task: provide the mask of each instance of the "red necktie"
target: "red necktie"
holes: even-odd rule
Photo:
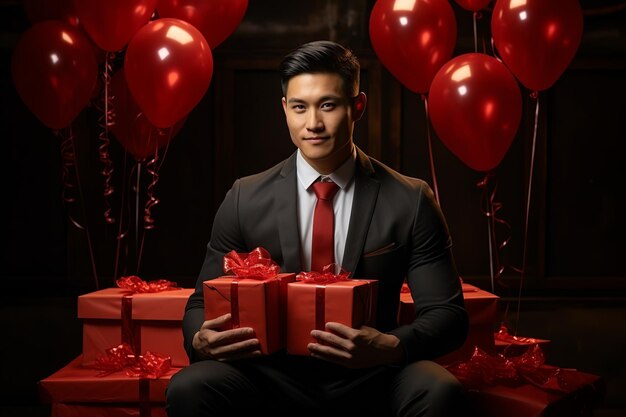
[[[312,271],[322,272],[324,266],[334,263],[334,221],[333,198],[339,188],[333,181],[327,182],[320,181],[312,184],[313,189],[317,197],[317,202],[315,207],[313,225],[311,267]]]

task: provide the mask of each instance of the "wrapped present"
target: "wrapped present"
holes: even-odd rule
[[[141,285],[133,278],[131,287],[119,288],[108,288],[78,296],[78,316],[83,322],[83,365],[93,364],[98,356],[104,353],[106,349],[116,346],[123,342],[130,344],[137,354],[147,350],[169,355],[173,366],[188,366],[188,358],[183,346],[182,320],[186,303],[194,289],[174,288],[160,292],[133,293],[134,286]],[[139,288],[157,289],[146,284]],[[130,281],[121,281],[122,285]]]
[[[535,344],[519,356],[506,356],[502,354],[490,355],[477,348],[469,360],[448,365],[447,369],[459,379],[466,389],[476,415],[488,417],[498,417],[504,415],[515,417],[530,417],[591,416],[593,407],[602,399],[604,387],[602,379],[598,376],[571,369],[561,368],[545,364],[545,358],[541,347]]]
[[[465,306],[469,316],[469,329],[467,338],[465,342],[460,348],[453,352],[438,358],[436,361],[442,364],[447,364],[455,361],[468,359],[472,354],[475,347],[479,347],[489,353],[495,353],[494,334],[493,335],[497,319],[497,312],[499,297],[472,285],[466,283],[462,283],[462,287]],[[398,320],[400,325],[410,324],[414,321],[415,317],[414,303],[408,288],[405,284],[400,295],[400,301],[399,316]]]
[[[230,312],[231,318],[229,328],[250,327],[254,329],[256,337],[259,341],[261,353],[268,354],[285,348],[285,316],[287,284],[295,280],[295,273],[281,273],[279,268],[265,249],[259,247],[247,254],[243,254],[232,251],[224,257],[224,272],[232,274],[205,281],[203,285],[203,291],[206,319],[212,319]]]
[[[326,271],[325,273],[309,272],[298,274],[298,281],[288,284],[287,311],[287,353],[297,355],[311,355],[306,345],[317,341],[311,337],[310,332],[314,329],[324,330],[327,322],[334,321],[355,328],[365,325],[374,325],[377,300],[378,280],[371,280],[349,279],[349,274],[343,271],[336,275]]]
[[[79,356],[63,368],[39,382],[42,400],[47,403],[56,404],[77,404],[104,407],[113,404],[131,404],[137,409],[151,405],[165,405],[165,391],[171,377],[182,368],[171,368],[158,378],[146,378],[138,376],[130,376],[123,370],[104,374],[95,368],[83,366],[83,358]]]
[[[150,405],[146,408],[113,406],[104,406],[101,404],[90,404],[82,405],[75,404],[53,403],[51,409],[51,417],[83,417],[87,416],[92,417],[167,417],[164,405]]]

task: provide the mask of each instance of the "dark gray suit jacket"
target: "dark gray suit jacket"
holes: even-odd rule
[[[451,243],[446,223],[429,186],[421,180],[404,176],[370,157],[357,148],[354,198],[342,268],[352,272],[352,278],[379,280],[376,329],[396,335],[400,339],[407,353],[407,362],[423,359],[432,359],[458,348],[466,338],[468,319],[463,303],[462,290],[450,249]],[[237,180],[227,194],[215,217],[210,241],[207,246],[207,254],[194,291],[187,304],[183,324],[186,348],[192,361],[196,361],[191,344],[193,337],[204,321],[202,282],[223,275],[223,255],[232,250],[247,253],[259,246],[268,250],[283,272],[302,272],[297,214],[297,197],[296,152],[290,157],[264,172]],[[398,327],[397,322],[400,289],[406,277],[415,304],[416,318],[412,325]]]

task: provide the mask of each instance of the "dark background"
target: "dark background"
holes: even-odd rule
[[[76,316],[76,296],[95,289],[112,286],[116,275],[136,274],[145,279],[167,278],[185,287],[193,286],[203,260],[215,210],[235,178],[270,167],[293,152],[280,103],[281,95],[277,67],[285,53],[303,42],[319,39],[337,40],[355,51],[362,63],[362,90],[368,94],[368,112],[357,128],[355,142],[369,154],[408,175],[420,177],[433,184],[428,153],[428,133],[423,100],[396,81],[379,62],[371,46],[367,27],[374,0],[332,1],[250,0],[246,15],[235,33],[213,51],[215,66],[211,86],[162,157],[155,195],[161,202],[152,209],[156,228],[146,231],[134,220],[136,198],[132,191],[137,166],[112,136],[110,146],[115,192],[108,200],[103,197],[102,165],[98,158],[99,110],[92,102],[72,124],[81,189],[74,204],[63,201],[61,140],[30,113],[16,93],[10,74],[11,54],[21,34],[31,26],[19,1],[1,0],[0,5],[0,77],[2,96],[0,170],[1,211],[0,322],[3,335],[0,404],[20,415],[42,413],[35,384],[81,353],[81,325]],[[607,383],[606,397],[596,413],[600,416],[618,415],[626,406],[626,331],[626,219],[626,3],[622,0],[583,0],[584,32],[578,52],[568,69],[552,87],[539,93],[540,112],[527,234],[525,224],[535,102],[521,85],[525,106],[518,134],[505,158],[495,171],[496,199],[503,206],[496,215],[506,223],[496,225],[497,242],[510,241],[497,255],[504,272],[491,288],[487,220],[481,209],[484,199],[477,183],[484,178],[450,153],[431,130],[435,169],[441,204],[452,234],[456,261],[464,280],[501,295],[501,319],[520,335],[553,340],[546,350],[550,364],[602,375]],[[458,34],[454,56],[474,51],[472,14],[451,1],[456,13]],[[490,7],[477,20],[479,41],[490,48]],[[102,216],[108,202],[122,226],[105,224]],[[139,206],[142,211],[149,177],[143,170],[139,190]],[[70,219],[84,226],[88,231],[77,228]],[[526,237],[526,265],[522,265]],[[113,68],[122,64],[119,55]]]

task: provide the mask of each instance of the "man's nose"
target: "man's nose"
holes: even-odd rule
[[[323,130],[324,126],[321,118],[317,110],[313,110],[308,113],[306,128],[310,131],[318,131]]]

